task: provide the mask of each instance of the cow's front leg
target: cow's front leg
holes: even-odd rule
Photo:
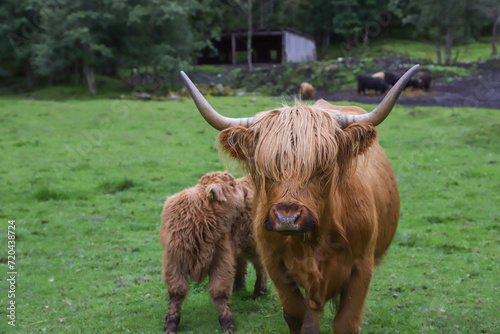
[[[342,290],[340,298],[339,308],[333,322],[335,334],[355,334],[359,333],[361,326],[364,304],[366,299],[373,270],[374,265],[372,257],[368,256],[367,258],[358,260],[355,261],[352,269],[351,275],[347,283],[346,287]]]
[[[234,260],[230,246],[229,238],[227,238],[219,244],[214,257],[209,274],[209,293],[213,301],[217,308],[219,322],[224,333],[225,332],[234,332],[235,330],[234,322],[232,314],[230,310],[231,285],[234,275],[235,275]]]
[[[267,266],[270,277],[274,284],[279,296],[284,313],[284,319],[288,325],[290,334],[302,334],[302,328],[306,314],[306,304],[305,299],[301,293],[297,284],[291,276],[289,272],[283,264],[275,263],[269,264],[268,262]]]
[[[318,316],[318,311],[311,308],[310,302],[308,298],[306,298],[306,316],[303,325],[303,333],[306,334],[318,334],[320,333]]]

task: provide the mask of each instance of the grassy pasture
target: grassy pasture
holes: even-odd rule
[[[2,160],[0,168],[0,333],[66,332],[71,333],[161,333],[167,304],[166,292],[161,277],[161,247],[158,240],[161,206],[165,197],[194,184],[202,173],[224,169],[214,144],[217,133],[197,114],[192,101],[148,102],[109,100],[79,101],[45,101],[0,99],[0,148]],[[402,204],[400,224],[389,253],[380,267],[376,269],[366,307],[363,333],[500,333],[500,221],[498,205],[500,198],[500,114],[495,110],[465,108],[415,107],[397,106],[389,118],[379,128],[379,136],[397,175]],[[247,291],[236,293],[231,302],[238,333],[288,333],[276,294],[271,284],[268,295],[254,302],[251,298],[254,274],[247,274]],[[209,300],[206,282],[191,284],[190,293],[183,307],[180,333],[220,333],[215,308]],[[281,99],[259,96],[254,103],[247,97],[211,98],[213,106],[227,116],[245,116],[279,106]],[[7,325],[7,226],[10,219],[16,219],[16,328]],[[332,333],[330,303],[321,320],[322,332]]]
[[[401,57],[409,57],[436,64],[437,60],[436,49],[435,43],[429,41],[404,38],[383,37],[370,38],[362,56],[369,57],[380,57],[387,55]],[[474,42],[462,45],[453,45],[453,59],[458,54],[457,62],[461,63],[483,61],[494,58],[491,54],[492,49],[490,39],[492,38],[483,38]],[[323,48],[318,50],[319,59],[328,59],[340,57],[345,57],[356,54],[346,53],[345,46],[335,44],[327,48]],[[440,52],[444,53],[444,46]]]

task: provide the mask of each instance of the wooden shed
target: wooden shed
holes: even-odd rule
[[[316,60],[316,48],[314,39],[306,34],[287,28],[278,28],[274,29],[257,30],[252,33],[252,63],[284,64],[290,62],[306,62]],[[247,60],[247,39],[248,33],[244,30],[234,30],[230,31],[224,31],[221,35],[220,40],[212,42],[216,50],[207,49],[202,52],[202,56],[198,60],[198,64],[244,64]]]

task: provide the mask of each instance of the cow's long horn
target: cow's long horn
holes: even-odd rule
[[[230,127],[240,125],[245,127],[249,127],[251,125],[255,122],[255,117],[249,118],[231,118],[225,117],[216,112],[189,78],[182,70],[180,73],[197,107],[201,114],[210,125],[216,129],[220,131]]]
[[[415,65],[402,76],[386,95],[379,105],[370,113],[359,115],[347,115],[343,114],[339,115],[337,119],[342,129],[345,128],[351,124],[356,123],[367,123],[376,126],[383,122],[389,114],[396,103],[401,93],[410,79],[418,69],[419,65]]]

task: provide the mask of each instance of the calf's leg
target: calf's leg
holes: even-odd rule
[[[166,334],[176,334],[180,320],[180,313],[183,302],[188,292],[189,286],[187,280],[187,275],[181,271],[175,263],[169,263],[167,253],[163,252],[163,276],[166,284],[169,297],[168,308],[165,317],[165,321],[164,330]]]
[[[180,313],[181,309],[185,296],[174,295],[169,293],[169,306],[165,316],[165,321],[164,330],[166,334],[173,334],[177,333],[178,326],[180,321]]]
[[[233,288],[233,292],[244,289],[246,284],[245,283],[245,278],[247,270],[247,261],[245,258],[239,257],[236,260],[236,272],[234,280]]]

